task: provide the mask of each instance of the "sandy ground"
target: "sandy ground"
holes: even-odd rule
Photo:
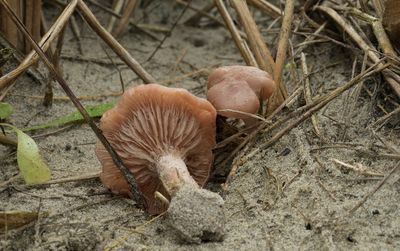
[[[391,121],[374,134],[367,127],[382,115],[377,105],[387,106],[381,94],[388,91],[380,78],[367,80],[365,86],[376,94],[371,98],[364,90],[351,113],[344,112],[348,92],[337,98],[318,113],[317,118],[324,141],[317,137],[309,120],[291,131],[270,148],[260,150],[240,167],[224,195],[227,221],[224,241],[190,245],[182,243],[166,226],[163,217],[154,219],[136,207],[133,201],[111,195],[97,179],[29,188],[18,182],[0,190],[0,210],[45,211],[49,217],[40,219],[33,227],[0,235],[0,250],[93,250],[97,249],[132,250],[308,250],[395,250],[400,248],[400,173],[396,173],[354,213],[348,213],[382,178],[363,175],[333,163],[332,158],[351,164],[361,163],[367,171],[386,174],[396,165],[396,161],[377,156],[388,149],[379,138],[398,149],[400,141],[398,121]],[[143,65],[159,81],[171,79],[202,68],[211,68],[221,65],[244,64],[229,34],[224,28],[217,25],[198,28],[178,25],[151,61]],[[94,153],[95,136],[87,125],[80,124],[35,140],[52,170],[54,179],[74,176],[100,170],[100,165]],[[306,47],[304,51],[307,56],[309,67],[318,71],[310,77],[314,95],[321,95],[347,82],[351,77],[351,67],[354,56],[351,52],[331,43],[323,43]],[[45,86],[24,75],[17,83],[5,100],[13,105],[15,112],[8,121],[21,128],[42,123],[72,112],[74,108],[70,102],[56,100],[50,109],[43,106],[40,99],[23,97],[18,95],[43,95]],[[62,65],[65,78],[77,96],[106,94],[120,90],[119,76],[114,66],[63,58]],[[139,62],[144,62],[159,42],[132,28],[119,40]],[[182,8],[163,1],[156,9],[140,22],[170,27]],[[82,22],[82,58],[98,58],[109,62],[95,34]],[[0,146],[0,181],[7,180],[17,173],[15,148]],[[205,96],[206,73],[175,82],[173,86],[182,87],[201,97]],[[276,39],[278,29],[265,30],[272,20],[256,11],[257,20],[270,44]],[[62,54],[69,56],[79,55],[77,42],[68,29]],[[124,65],[119,65],[126,87],[142,83],[135,74]],[[298,85],[289,74],[290,64],[285,70],[285,81],[291,93]],[[82,101],[86,106],[116,100],[114,96],[92,101]],[[271,134],[259,135],[253,150],[270,138]],[[108,15],[92,6],[97,16],[106,24]],[[220,193],[218,178],[214,177],[209,187]],[[305,102],[300,98],[286,110],[294,109]],[[55,96],[64,96],[62,90],[55,84]],[[46,11],[55,15],[59,10],[49,5]],[[304,41],[304,36],[295,36],[293,42]],[[48,133],[57,130],[53,128],[36,134]],[[6,71],[16,66],[8,63]],[[296,54],[295,61],[299,69],[299,60]],[[154,33],[162,39],[163,33]],[[118,63],[111,50],[107,49]],[[193,14],[189,10],[185,17]],[[183,54],[183,60],[176,64]],[[374,152],[367,155],[363,151]]]

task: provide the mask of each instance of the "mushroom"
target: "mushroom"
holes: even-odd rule
[[[247,115],[244,113],[256,114],[260,106],[260,100],[266,100],[271,96],[275,89],[275,83],[267,72],[251,66],[226,66],[215,69],[209,76],[208,81],[208,89],[207,98],[214,106],[217,110],[219,115],[235,118],[242,119],[246,125],[251,125],[255,122],[254,118]],[[226,110],[235,110],[239,112],[225,111]]]
[[[204,240],[211,241],[220,241],[223,237],[225,220],[223,206],[223,199],[217,194],[201,188],[207,182],[213,160],[212,150],[216,142],[216,112],[213,106],[206,100],[197,97],[182,89],[164,87],[156,84],[140,85],[126,91],[116,106],[105,113],[101,119],[100,126],[104,134],[136,179],[137,185],[145,200],[145,207],[150,214],[158,214],[167,210],[167,222],[185,242],[198,243]],[[101,143],[96,144],[96,153],[103,167],[100,177],[103,184],[115,193],[132,196],[127,182]],[[164,203],[159,203],[155,197],[160,198],[161,193],[161,198],[170,200],[169,207]]]
[[[209,75],[208,80],[208,89],[222,82],[227,79],[231,79],[240,80],[247,82],[247,83],[260,99],[265,100],[271,96],[275,89],[275,82],[267,72],[260,69],[256,67],[250,66],[240,66],[236,65],[234,66],[228,66],[220,67],[216,69]]]
[[[258,112],[260,105],[259,99],[256,94],[245,81],[232,79],[224,79],[218,84],[213,86],[209,89],[207,94],[207,98],[213,105],[218,111],[219,115],[226,117],[241,119],[247,124],[253,123],[253,118],[244,113],[256,114]]]
[[[104,135],[136,178],[137,185],[145,200],[147,211],[151,214],[158,214],[164,212],[168,206],[160,203],[155,198],[155,193],[159,192],[166,198],[170,199],[185,185],[198,189],[207,182],[213,160],[212,149],[215,145],[216,127],[215,129],[216,112],[213,106],[206,100],[197,97],[182,89],[165,87],[155,84],[149,84],[135,87],[126,91],[116,106],[105,113],[101,119],[100,127]],[[100,177],[102,183],[114,193],[126,195],[132,197],[127,181],[113,162],[111,157],[100,142],[96,144],[96,154],[103,167]]]

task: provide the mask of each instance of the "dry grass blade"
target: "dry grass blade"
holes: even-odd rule
[[[261,33],[256,24],[251,14],[246,1],[238,0],[232,0],[233,7],[234,7],[240,19],[246,34],[249,42],[250,48],[254,55],[258,65],[260,69],[268,72],[273,76],[275,63],[272,56],[272,55],[263,38]]]
[[[277,52],[275,63],[273,78],[275,82],[278,87],[268,102],[268,108],[267,112],[270,113],[278,107],[283,101],[283,100],[287,98],[287,92],[285,84],[282,81],[283,70],[285,65],[286,56],[288,47],[289,39],[291,32],[291,27],[293,19],[294,8],[295,0],[287,0],[285,6],[284,14],[283,17],[282,24],[279,36]]]
[[[376,121],[370,125],[369,126],[369,127],[373,128],[371,127],[376,127],[381,126],[388,120],[393,116],[400,113],[400,106],[398,107],[391,112],[383,116]]]
[[[255,6],[266,13],[271,17],[274,19],[278,18],[279,17],[283,14],[281,10],[277,7],[269,2],[265,0],[250,0],[249,3]]]
[[[72,0],[63,11],[55,22],[54,24],[42,38],[39,44],[44,52],[49,48],[51,44],[61,31],[74,11],[76,6],[77,6],[78,0]],[[22,74],[32,65],[38,61],[39,57],[35,51],[31,51],[18,67],[0,78],[0,92],[9,85],[18,77]]]
[[[71,177],[62,178],[58,179],[51,180],[44,183],[32,185],[25,185],[28,187],[34,187],[47,185],[54,184],[59,184],[73,182],[88,180],[95,179],[100,177],[101,171],[97,171],[97,172],[86,173],[78,175]]]
[[[227,112],[234,113],[247,116],[267,123],[269,122],[264,118],[255,114],[244,112],[236,110],[230,109],[220,109],[222,110],[217,110],[217,112]]]
[[[114,11],[116,13],[120,13],[120,12],[122,9],[124,4],[124,0],[114,0],[113,3],[113,7],[112,11]],[[111,16],[108,24],[106,28],[108,32],[112,32],[116,21],[117,19],[117,17],[113,15],[114,16]]]
[[[237,29],[225,5],[222,0],[215,0],[215,3],[232,37],[234,41],[236,46],[238,49],[247,65],[251,66],[255,66],[257,67],[258,65],[252,54],[248,49],[248,47],[245,40],[240,36],[240,32]]]
[[[269,121],[280,112],[286,105],[297,97],[301,92],[303,88],[299,88],[289,97],[271,114],[267,117],[265,122],[262,123],[239,144],[231,153],[225,160],[223,163],[225,163],[230,159],[234,157],[242,148],[244,148],[239,155],[235,159],[230,172],[229,173],[223,186],[223,190],[227,191],[230,182],[236,174],[236,173],[239,168],[241,156],[245,154],[246,150],[250,148],[254,142],[257,135],[261,132],[267,134],[278,126],[285,122],[291,118],[291,115],[278,121],[273,124]],[[222,141],[217,144],[216,148],[222,147],[222,146],[227,144],[242,134],[244,132],[240,132]]]
[[[374,176],[382,177],[384,176],[383,174],[370,171],[366,170],[367,169],[360,164],[355,165],[357,166],[351,165],[349,164],[334,158],[331,158],[331,161],[342,166],[347,168],[355,172],[359,173],[363,175]]]
[[[123,174],[127,181],[130,186],[130,189],[135,200],[140,204],[144,203],[140,192],[137,187],[135,178],[129,170],[124,164],[122,160],[118,155],[105,137],[100,130],[96,125],[82,105],[77,99],[75,95],[61,75],[55,67],[47,57],[44,52],[40,47],[33,39],[28,32],[21,21],[16,15],[5,0],[1,0],[1,5],[6,9],[8,13],[12,18],[15,23],[24,35],[30,42],[33,47],[40,57],[44,62],[60,85],[84,118],[85,122],[87,122],[98,138],[102,143],[111,156],[115,164]],[[79,2],[83,4],[82,0]]]
[[[115,29],[112,33],[114,37],[119,37],[126,29],[128,27],[130,18],[134,12],[138,2],[138,0],[129,0],[126,4],[125,9],[123,13],[121,18],[117,24]]]
[[[84,18],[93,30],[101,37],[120,58],[146,83],[156,83],[155,79],[130,55],[128,51],[102,26],[88,7],[82,0],[78,0],[78,8]]]
[[[201,16],[205,16],[219,24],[223,26],[224,26],[224,23],[220,21],[220,20],[209,14],[207,14],[209,13],[203,10],[205,9],[209,9],[210,11],[215,7],[214,3],[210,3],[210,5],[206,6],[202,9],[199,9],[190,5],[187,7],[190,9],[197,12],[195,16],[192,17],[194,17],[198,15],[201,17]],[[178,4],[186,6],[187,4],[187,2],[182,0],[175,0]],[[187,21],[185,21],[185,24],[187,24]]]
[[[366,22],[370,24],[372,27],[375,36],[378,41],[380,47],[384,52],[390,56],[394,57],[396,54],[388,37],[382,23],[382,20],[373,16],[367,14],[355,8],[341,8],[340,6],[339,10],[347,11],[361,20]]]
[[[387,181],[396,171],[400,166],[400,162],[398,162],[396,166],[392,168],[390,172],[378,183],[374,189],[373,189],[363,197],[363,199],[352,208],[349,212],[351,214],[353,213],[367,201],[369,197],[376,193]]]
[[[345,21],[342,16],[341,16],[333,9],[329,7],[325,6],[318,6],[317,9],[320,10],[331,17],[356,43],[359,47],[367,53],[369,57],[374,64],[380,60],[377,54],[375,53],[376,49],[369,46],[364,40],[355,30],[352,25]],[[391,71],[387,69],[383,73],[384,77],[391,87],[395,92],[398,97],[400,97],[400,83],[391,75]]]
[[[219,20],[214,18],[215,17],[209,14],[208,14],[215,6],[214,2],[210,2],[202,8],[201,9],[197,9],[193,7],[190,9],[192,9],[196,11],[196,13],[185,21],[185,24],[191,25],[195,25],[199,21],[202,16],[205,16],[209,18],[218,22],[219,24]],[[187,4],[182,1],[178,0],[175,1],[179,3],[185,4]]]
[[[336,89],[330,93],[318,99],[308,106],[309,108],[300,116],[296,116],[294,121],[290,123],[284,128],[273,136],[270,140],[262,144],[247,155],[241,160],[241,164],[242,163],[253,156],[258,152],[263,149],[265,149],[275,144],[278,140],[292,129],[307,119],[313,114],[319,110],[331,101],[350,88],[362,80],[376,73],[380,72],[389,66],[388,64],[381,66],[381,62],[378,62],[365,71],[361,73],[355,77],[346,84]]]
[[[307,66],[306,57],[304,53],[302,51],[301,56],[301,66],[303,73],[304,78],[303,85],[303,89],[304,95],[306,102],[306,104],[311,104],[313,100],[312,97],[311,84],[310,84],[308,67]],[[323,141],[326,142],[326,139],[323,138],[321,132],[319,128],[317,115],[315,114],[311,116],[311,119],[315,134]]]

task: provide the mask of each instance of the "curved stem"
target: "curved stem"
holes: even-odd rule
[[[188,184],[193,186],[198,187],[198,185],[189,172],[187,168],[185,163],[180,156],[178,156],[171,154],[167,154],[160,157],[156,165],[156,168],[160,179],[163,184],[169,195],[173,196],[184,184]]]

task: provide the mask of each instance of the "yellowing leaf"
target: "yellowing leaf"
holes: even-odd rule
[[[0,211],[0,233],[5,233],[7,229],[8,230],[9,230],[21,227],[37,219],[39,213],[35,212],[23,211]]]
[[[51,177],[51,173],[49,168],[47,164],[40,154],[37,146],[33,139],[22,131],[18,129],[14,128],[14,130],[17,134],[18,143],[17,152],[17,160],[20,172],[26,183],[27,184],[35,184],[42,183],[48,181]]]

